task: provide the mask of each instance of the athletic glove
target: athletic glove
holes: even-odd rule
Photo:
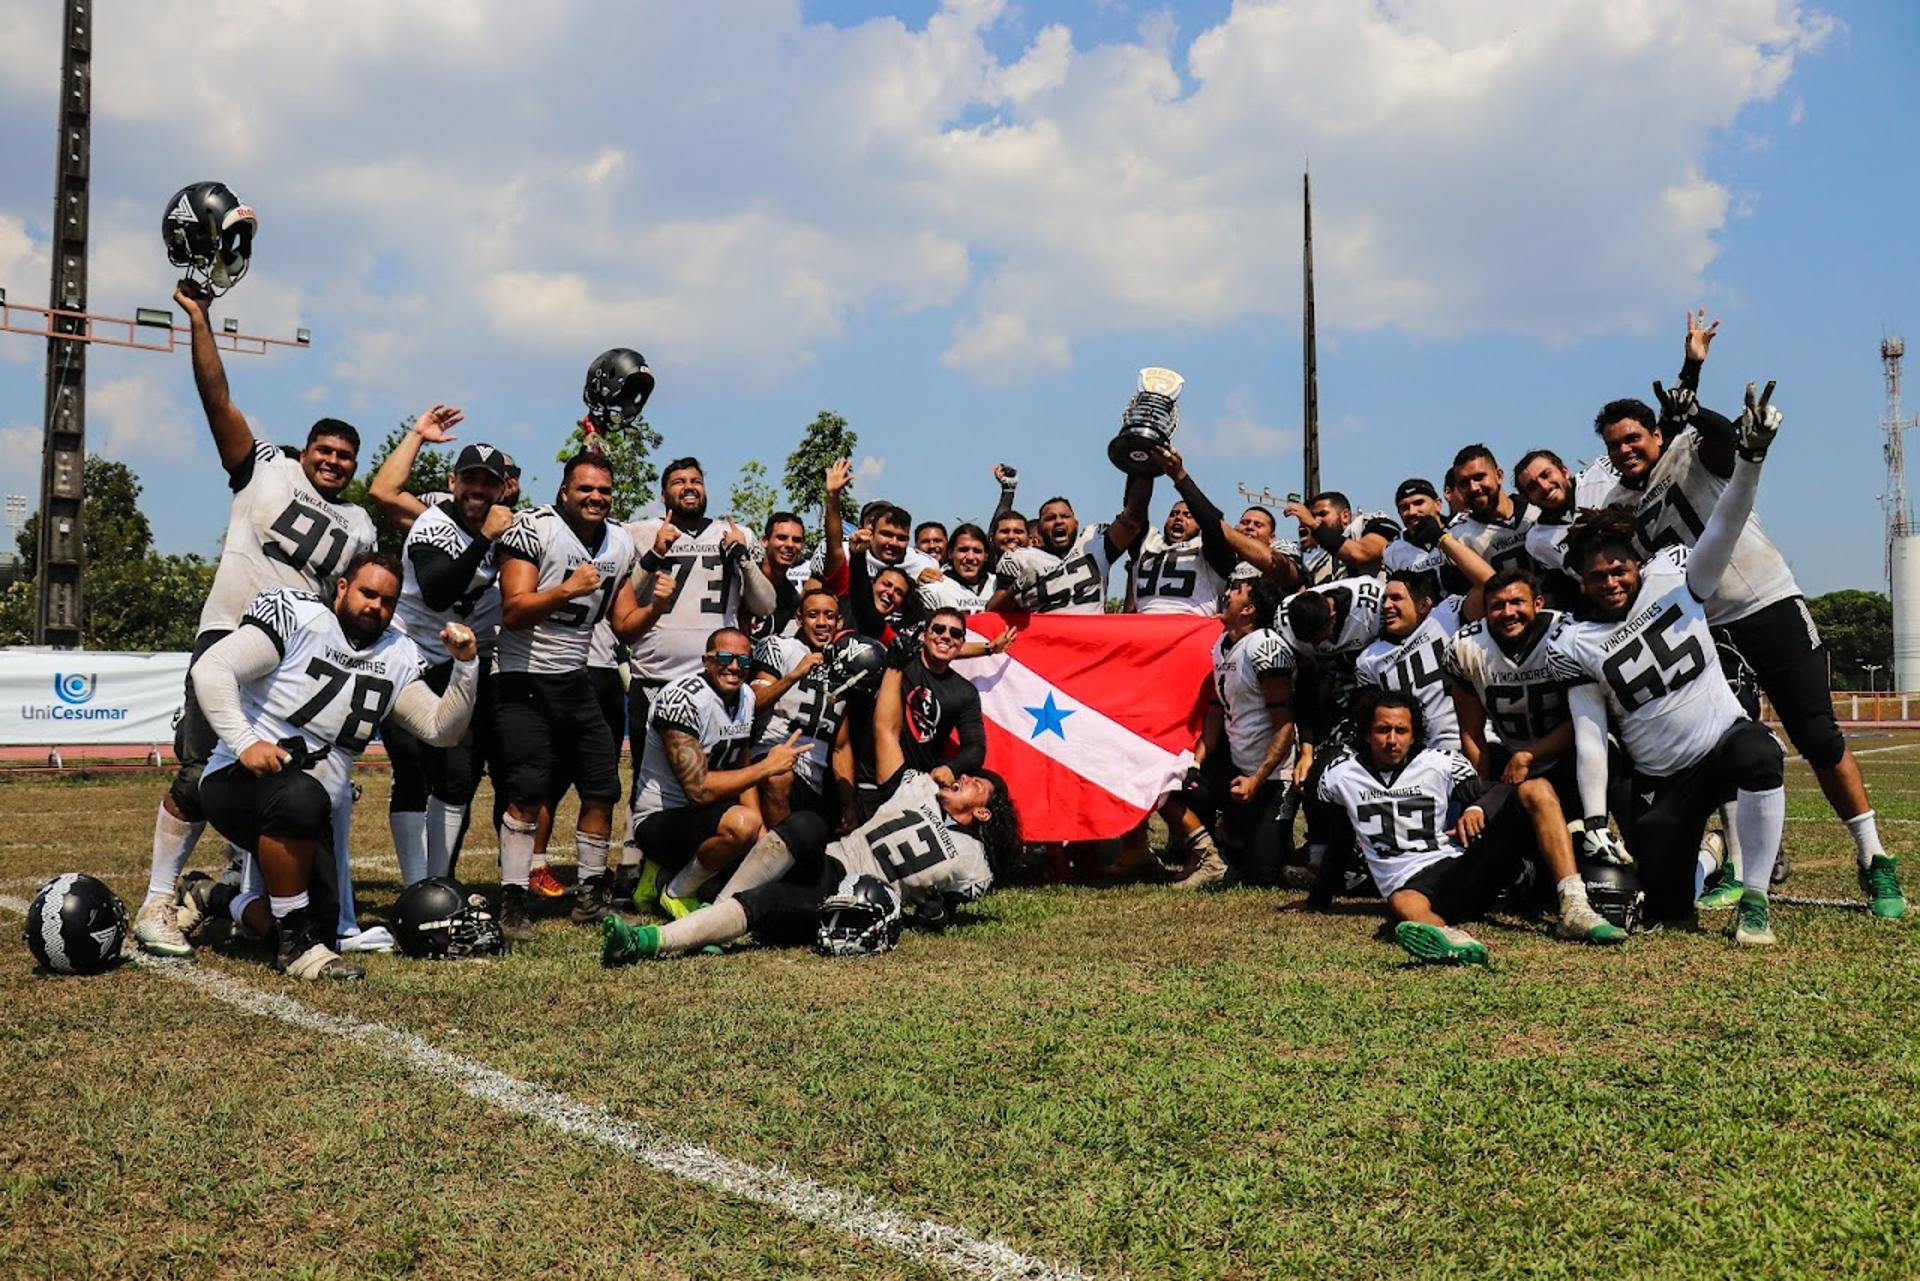
[[[1443,525],[1437,517],[1430,515],[1421,515],[1412,518],[1406,522],[1404,536],[1407,542],[1423,550],[1433,550],[1445,533]]]
[[[886,657],[888,669],[903,670],[921,651],[921,635],[924,623],[899,629],[887,649]]]
[[[1660,407],[1662,423],[1682,427],[1693,418],[1699,407],[1696,390],[1684,385],[1678,385],[1670,390],[1657,380],[1651,385]]]
[[[1747,386],[1743,413],[1735,425],[1737,451],[1742,457],[1757,463],[1763,460],[1779,430],[1783,419],[1783,413],[1769,403],[1776,385],[1775,381],[1770,380],[1756,398],[1755,383],[1750,382]]]
[[[1633,861],[1620,838],[1609,829],[1606,817],[1600,816],[1575,821],[1568,826],[1574,839],[1576,856],[1581,860],[1593,863],[1617,865],[1630,865]]]

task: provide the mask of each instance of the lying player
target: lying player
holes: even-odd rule
[[[944,921],[955,904],[977,900],[991,887],[995,874],[1017,857],[1021,846],[1020,821],[1003,779],[984,768],[940,785],[929,775],[907,767],[901,743],[902,675],[895,669],[884,675],[876,702],[874,746],[881,801],[873,817],[836,841],[824,816],[800,811],[760,839],[714,903],[666,925],[632,926],[611,914],[603,919],[602,961],[610,966],[679,955],[735,940],[750,932],[764,942],[800,942],[813,937],[830,904],[844,897],[890,906],[894,923],[902,901],[918,908],[925,920]]]

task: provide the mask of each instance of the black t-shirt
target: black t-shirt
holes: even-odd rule
[[[917,656],[902,671],[903,714],[901,744],[907,768],[926,772],[945,764],[956,776],[979,770],[985,763],[986,740],[978,693],[966,679],[950,669],[940,673],[931,672]],[[958,740],[959,751],[949,758],[944,750],[953,738]]]

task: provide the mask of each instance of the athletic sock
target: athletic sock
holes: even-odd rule
[[[1856,843],[1857,861],[1861,869],[1868,869],[1873,858],[1886,856],[1879,837],[1875,811],[1870,810],[1845,821]]]
[[[519,821],[509,813],[503,815],[498,834],[502,886],[510,885],[526,888],[530,877],[536,824]]]
[[[639,847],[631,842],[625,842],[622,847],[619,867],[626,868],[638,868],[643,860],[643,854]]]
[[[690,898],[711,878],[712,873],[702,865],[696,857],[687,862],[669,881],[665,890],[666,895],[673,898]]]
[[[425,815],[427,875],[437,877],[448,876],[465,827],[468,810],[467,805],[451,805],[436,798],[429,798]]]
[[[309,894],[304,891],[291,896],[269,895],[269,904],[272,915],[276,921],[282,921],[293,913],[309,907]]]
[[[411,885],[427,876],[429,863],[427,821],[425,813],[420,811],[393,810],[389,812],[389,825],[403,886]]]
[[[1784,826],[1786,795],[1784,787],[1757,792],[1742,790],[1737,793],[1735,804],[1735,826],[1739,833],[1739,846],[1743,859],[1741,878],[1743,889],[1765,895],[1769,892],[1772,868],[1779,853]]]
[[[676,955],[695,950],[701,947],[729,942],[744,935],[748,927],[744,908],[734,899],[727,899],[660,926],[660,955]]]
[[[146,900],[171,899],[175,890],[175,885],[205,826],[204,822],[189,822],[176,817],[162,804],[158,808],[153,835],[149,885]]]
[[[607,868],[609,837],[604,834],[593,834],[576,831],[575,844],[577,859],[578,878],[582,880],[594,879],[603,876]]]
[[[1704,894],[1706,885],[1720,866],[1704,846],[1697,852],[1693,894],[1697,900]]]
[[[1577,873],[1568,876],[1555,883],[1562,917],[1566,916],[1575,908],[1590,908],[1584,881]]]

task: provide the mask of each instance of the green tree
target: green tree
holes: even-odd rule
[[[1866,689],[1870,685],[1865,665],[1875,664],[1881,669],[1873,674],[1873,683],[1883,689],[1889,688],[1893,677],[1893,612],[1890,600],[1882,593],[1848,588],[1808,599],[1808,607],[1830,655],[1833,687],[1840,689]]]
[[[197,629],[199,611],[211,587],[214,567],[198,556],[163,555],[153,551],[151,525],[137,504],[142,488],[136,475],[125,464],[90,455],[85,464],[83,612],[81,622],[81,644],[89,649],[139,651],[190,649]],[[31,642],[36,598],[33,581],[14,583],[0,599],[0,643],[17,644]],[[37,561],[38,515],[25,523],[18,537],[22,554],[30,567]]]
[[[762,535],[768,518],[779,505],[779,493],[767,481],[766,468],[758,459],[750,459],[741,466],[739,473],[729,490],[730,511],[737,522],[757,536]]]
[[[840,459],[853,457],[858,441],[857,433],[849,427],[847,420],[829,410],[821,410],[807,427],[799,444],[787,458],[783,483],[793,509],[807,523],[810,547],[818,541],[825,494],[825,471],[832,463]],[[857,512],[857,501],[850,486],[841,496],[842,514],[851,519]]]
[[[388,522],[379,506],[370,496],[369,485],[371,478],[411,429],[413,420],[410,416],[384,438],[373,457],[362,459],[354,479],[342,493],[342,498],[366,509],[378,534],[380,550],[395,554],[400,554],[405,534]],[[407,481],[406,490],[417,496],[447,490],[454,456],[453,451],[423,447],[416,456]]]
[[[614,470],[613,515],[624,521],[658,499],[659,464],[651,456],[663,443],[662,434],[643,419],[637,419],[614,432],[597,438],[601,450],[611,462]],[[555,460],[564,463],[585,446],[585,429],[577,425]],[[533,496],[535,502],[550,502],[551,495]]]

